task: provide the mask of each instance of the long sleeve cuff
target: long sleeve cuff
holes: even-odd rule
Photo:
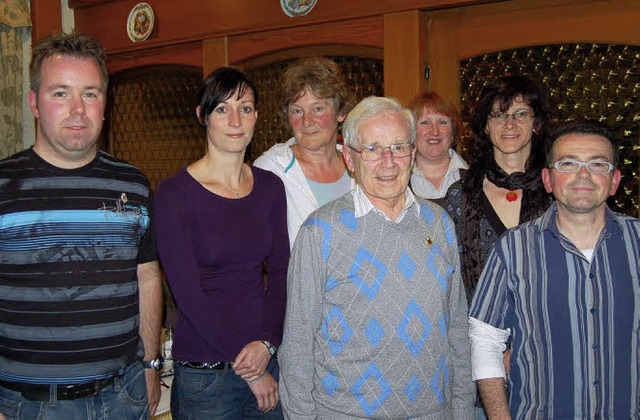
[[[503,353],[506,349],[506,343],[510,335],[510,329],[503,330],[492,326],[473,317],[469,317],[469,336],[471,345],[472,361],[472,380],[492,378],[506,378],[503,359]]]

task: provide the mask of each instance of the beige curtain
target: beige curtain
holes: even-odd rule
[[[23,41],[29,33],[31,24],[29,10],[24,0],[0,0],[0,76],[0,127],[0,158],[12,155],[23,148],[22,132],[23,128]]]

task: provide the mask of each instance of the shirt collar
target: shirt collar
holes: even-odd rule
[[[416,199],[409,187],[406,188],[405,195],[405,202],[404,207],[397,220],[393,220],[387,216],[384,212],[379,209],[371,202],[362,189],[357,183],[355,187],[352,191],[354,201],[355,217],[359,218],[363,217],[373,210],[383,216],[387,220],[396,223],[400,223],[404,218],[410,208],[414,208],[414,212],[418,215],[420,214],[420,209]]]
[[[540,228],[543,230],[549,230],[558,237],[565,237],[561,234],[557,225],[557,202],[553,200],[553,202],[547,211],[540,217]],[[615,213],[605,204],[605,223],[600,236],[605,237],[602,235],[609,235],[609,233],[614,226],[618,226],[619,220],[615,217]]]
[[[450,158],[450,162],[446,172],[445,171],[444,177],[448,176],[455,172],[459,171],[461,169],[468,169],[469,167],[468,165],[460,155],[456,153],[453,149],[449,149],[448,153]],[[412,168],[412,172],[421,176],[424,177],[424,176],[420,171],[415,163]]]

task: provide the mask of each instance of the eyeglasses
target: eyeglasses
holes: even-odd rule
[[[511,114],[500,111],[494,111],[489,114],[489,118],[494,122],[499,125],[504,125],[511,116],[515,122],[520,123],[524,123],[529,121],[535,116],[532,111],[524,110],[520,110]]]
[[[551,166],[559,172],[564,173],[578,173],[584,165],[589,173],[596,174],[608,174],[614,169],[614,165],[608,162],[600,161],[593,161],[585,162],[574,160],[561,160],[556,162]]]
[[[382,159],[384,151],[388,149],[393,158],[401,158],[409,156],[412,152],[414,148],[414,144],[408,143],[396,143],[398,144],[393,144],[387,147],[383,147],[375,144],[362,146],[360,150],[350,146],[347,146],[356,152],[361,154],[362,159],[366,161],[376,161]]]

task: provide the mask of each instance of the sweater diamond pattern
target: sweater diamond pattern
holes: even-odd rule
[[[428,270],[432,273],[439,283],[441,285],[443,293],[447,291],[446,290],[448,285],[447,281],[450,277],[453,271],[453,267],[450,265],[446,265],[444,268],[445,273],[443,275],[439,269],[438,270],[437,262],[442,260],[442,249],[436,244],[432,244],[432,252],[430,252],[426,261],[426,266]]]
[[[323,387],[327,395],[334,396],[335,392],[339,387],[339,381],[335,374],[330,371],[322,378]]]
[[[404,391],[405,395],[410,403],[413,404],[417,398],[423,386],[422,384],[416,375],[413,375],[407,383],[405,387],[404,386]]]
[[[429,227],[433,227],[433,225],[435,218],[435,213],[426,203],[422,202],[420,204],[420,214],[423,219],[427,224]]]
[[[382,284],[387,273],[387,266],[382,262],[368,250],[364,247],[360,247],[355,260],[348,275],[348,277],[353,283],[357,285],[362,292],[368,297],[370,301],[373,301]],[[371,270],[376,270],[376,274],[373,278],[372,284],[368,284],[364,278],[370,277]],[[360,275],[362,269],[365,275]]]
[[[331,225],[324,220],[317,218],[309,218],[305,223],[305,225],[316,226],[320,229],[322,237],[322,246],[321,251],[324,261],[327,261],[329,256],[330,243],[331,239],[332,229]]]
[[[447,323],[448,325],[447,319],[445,313],[443,313],[440,318],[438,322],[438,326],[442,337],[445,337],[447,333]]]
[[[411,300],[397,329],[397,332],[402,341],[415,359],[419,355],[429,337],[431,330],[431,324],[419,305],[417,305],[415,301]]]
[[[291,412],[309,414],[309,418],[343,419],[382,418],[469,418],[472,413],[473,384],[469,379],[470,354],[468,346],[466,298],[456,269],[459,258],[455,236],[447,237],[455,229],[440,207],[419,201],[420,213],[412,206],[398,224],[387,219],[375,210],[356,218],[353,194],[348,194],[312,213],[300,231],[294,247],[289,275],[290,291],[282,350],[283,384],[281,388],[284,401],[296,409]]]
[[[444,389],[445,389],[449,381],[449,370],[445,360],[442,355],[439,360],[437,369],[435,374],[430,384],[430,386],[437,398],[440,403],[443,404],[445,403]]]
[[[403,251],[398,262],[397,269],[403,274],[407,281],[412,281],[417,268],[417,264],[413,260],[407,253],[408,252]]]
[[[350,211],[346,209],[342,209],[340,219],[341,223],[346,227],[353,231],[356,231],[358,224],[357,220],[353,211]]]
[[[385,334],[384,329],[378,320],[374,316],[370,321],[365,330],[365,335],[374,349],[377,346],[384,336]]]
[[[329,312],[322,323],[322,331],[334,356],[338,355],[342,349],[346,346],[353,334],[353,330],[349,325],[342,312],[338,307],[334,306]]]
[[[331,276],[329,277],[328,278],[325,287],[325,291],[329,291],[335,287],[337,287],[339,284],[336,279],[335,277]]]
[[[366,415],[369,416],[373,415],[377,409],[381,406],[392,393],[392,389],[388,382],[375,363],[371,363],[367,369],[363,373],[352,385],[350,389],[352,393],[357,400]]]

